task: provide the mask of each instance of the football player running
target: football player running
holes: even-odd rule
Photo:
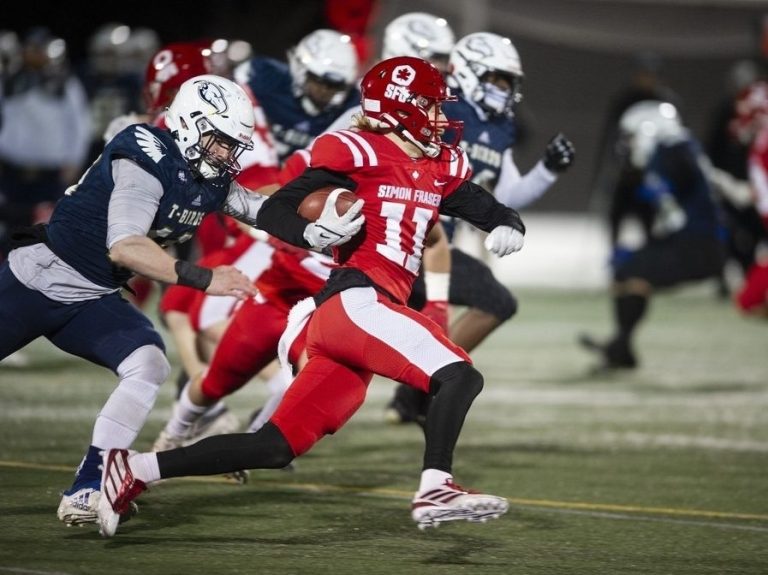
[[[405,305],[419,270],[426,236],[441,214],[464,218],[489,233],[487,248],[501,257],[522,249],[525,229],[516,211],[503,205],[470,180],[471,170],[464,151],[440,138],[446,129],[461,127],[445,119],[440,107],[452,98],[440,71],[422,59],[401,56],[374,65],[362,79],[363,112],[355,129],[320,136],[312,149],[311,168],[279,190],[263,207],[258,219],[259,226],[285,241],[304,248],[332,248],[338,265],[322,291],[293,308],[281,345],[281,359],[288,357],[295,337],[305,333],[308,363],[297,375],[271,420],[255,433],[214,436],[185,448],[156,453],[132,453],[125,449],[106,449],[103,458],[105,494],[98,505],[101,534],[113,536],[121,515],[148,484],[164,478],[227,473],[241,469],[282,468],[321,439],[342,427],[363,403],[369,381],[375,373],[408,384],[434,395],[425,423],[425,448],[421,480],[411,505],[412,519],[422,528],[453,520],[482,521],[505,514],[509,505],[504,498],[461,488],[452,477],[453,454],[466,414],[484,382],[465,351],[450,341],[436,324]],[[306,195],[327,184],[353,190],[361,199],[342,216],[337,216],[332,193],[321,218],[312,224],[297,214],[297,207]]]
[[[49,224],[20,231],[15,237],[17,246],[0,270],[0,359],[42,335],[62,350],[108,368],[118,376],[118,385],[97,416],[89,449],[78,468],[72,486],[64,491],[57,517],[69,525],[95,521],[101,489],[101,450],[127,447],[133,443],[154,404],[160,386],[170,372],[163,342],[150,320],[120,295],[120,290],[135,273],[163,282],[187,285],[211,294],[247,298],[257,292],[245,274],[230,266],[206,268],[172,258],[162,248],[192,238],[203,216],[218,209],[252,226],[265,198],[232,181],[239,171],[238,156],[250,146],[254,123],[253,107],[244,91],[230,80],[211,75],[193,77],[182,85],[167,114],[167,131],[147,124],[135,124],[118,133],[106,146],[103,153],[57,205]]]
[[[605,341],[600,341],[587,334],[580,335],[580,344],[599,357],[598,371],[635,369],[639,362],[634,346],[635,333],[646,315],[652,295],[658,291],[678,286],[688,282],[719,277],[724,263],[723,220],[721,211],[715,200],[707,170],[708,163],[698,141],[683,124],[676,107],[668,102],[646,100],[632,105],[620,118],[619,129],[625,141],[629,160],[642,174],[641,182],[633,191],[637,198],[651,207],[653,215],[650,238],[644,245],[613,262],[613,283],[610,289],[614,319],[614,333]]]
[[[546,147],[543,158],[529,171],[522,176],[513,159],[513,148],[516,142],[515,105],[522,100],[523,70],[519,54],[509,39],[492,33],[478,32],[462,37],[450,51],[448,83],[457,89],[458,100],[445,104],[444,111],[449,119],[462,121],[464,127],[460,145],[466,152],[473,169],[473,181],[495,195],[496,199],[506,206],[519,209],[535,201],[555,183],[559,174],[568,169],[574,161],[575,151],[570,141],[561,134],[554,136]],[[498,327],[517,312],[517,300],[508,288],[498,281],[485,263],[452,245],[450,255],[451,260],[447,299],[450,304],[467,307],[466,311],[451,323],[449,332],[452,340],[468,352],[473,350]],[[414,421],[423,422],[427,397],[414,388],[400,385],[386,411],[388,421],[398,423]],[[417,309],[424,305],[426,295],[422,275],[414,286],[411,303]],[[447,222],[446,227],[451,237],[453,225]]]

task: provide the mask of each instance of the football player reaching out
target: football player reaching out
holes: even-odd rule
[[[230,266],[206,268],[172,258],[163,248],[191,238],[204,215],[217,209],[251,225],[265,198],[232,181],[239,171],[238,156],[250,146],[254,123],[253,106],[244,91],[228,79],[204,74],[185,81],[168,110],[168,130],[145,124],[131,125],[119,133],[107,144],[102,154],[58,204],[49,223],[16,234],[17,246],[0,270],[0,359],[42,335],[62,350],[108,368],[118,376],[118,384],[96,418],[89,449],[76,472],[73,485],[64,492],[57,516],[67,524],[94,522],[101,489],[100,452],[109,448],[126,448],[133,443],[154,404],[160,386],[170,372],[163,342],[148,318],[119,294],[122,287],[135,273],[166,283],[182,284],[217,295],[246,298],[257,292],[245,274]]]
[[[210,351],[217,343],[228,320],[233,303],[231,298],[202,293],[176,284],[165,289],[160,304],[161,316],[173,338],[182,361],[182,370],[177,381],[178,394],[190,379],[199,373],[210,359]],[[209,40],[167,44],[156,52],[147,65],[143,90],[147,113],[145,120],[159,127],[165,127],[165,116],[167,108],[183,83],[194,76],[209,73],[214,67],[214,55]],[[272,248],[264,242],[246,234],[235,220],[219,212],[214,212],[204,217],[195,236],[201,257],[196,263],[205,267],[224,264],[233,265],[253,280],[269,263]],[[241,170],[237,177],[238,183],[254,190],[277,183],[278,159],[265,115],[258,101],[249,93],[254,109],[255,124],[250,149],[244,151],[238,160]],[[210,411],[197,427],[198,434],[210,434],[217,430],[232,431],[240,424],[222,403],[216,411]],[[115,128],[137,122],[135,115],[113,121]],[[187,259],[190,250],[179,250],[180,258]]]
[[[257,222],[265,231],[299,247],[320,249],[332,247],[337,267],[320,293],[295,305],[280,345],[282,361],[289,356],[295,335],[305,333],[308,362],[292,382],[274,416],[256,433],[213,436],[187,447],[156,453],[133,453],[125,449],[105,449],[103,460],[105,492],[98,509],[102,536],[114,536],[121,515],[149,483],[170,477],[219,474],[245,469],[283,467],[312,447],[321,438],[338,430],[360,407],[373,374],[379,374],[434,394],[425,423],[425,447],[421,480],[411,505],[412,518],[421,528],[452,520],[482,521],[505,513],[509,505],[504,498],[465,489],[454,483],[452,469],[454,449],[467,413],[484,380],[465,351],[450,341],[435,323],[405,305],[420,267],[425,238],[440,213],[464,218],[489,233],[485,243],[490,251],[503,256],[522,249],[525,229],[516,211],[506,207],[469,180],[471,171],[464,151],[440,138],[450,124],[440,109],[452,97],[439,70],[424,60],[399,56],[374,65],[362,79],[363,112],[355,130],[330,133],[319,138],[312,149],[311,168],[279,190],[263,207]],[[352,190],[361,198],[341,217],[335,212],[336,193],[330,195],[321,217],[313,224],[296,213],[304,196],[328,184]]]

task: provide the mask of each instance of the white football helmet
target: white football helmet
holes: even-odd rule
[[[288,51],[288,59],[295,97],[300,98],[304,110],[311,115],[317,115],[327,109],[342,105],[358,76],[359,70],[358,56],[350,36],[328,29],[319,29],[304,37],[295,47]],[[321,85],[333,95],[321,98],[308,86],[308,82]]]
[[[241,171],[237,159],[244,150],[252,149],[251,139],[253,134],[255,121],[253,105],[242,88],[230,80],[219,76],[207,74],[191,78],[183,83],[168,109],[166,123],[174,137],[180,150],[194,171],[207,180],[227,175],[231,180]],[[227,149],[229,154],[222,158],[221,149]]]
[[[479,32],[466,35],[458,41],[451,52],[449,64],[449,83],[453,86],[461,89],[465,97],[476,103],[487,112],[493,115],[504,115],[512,118],[514,105],[522,100],[521,86],[523,77],[523,71],[519,54],[509,38],[487,32]],[[504,90],[490,81],[493,76],[504,78],[510,85],[510,90]]]
[[[677,109],[672,103],[654,100],[645,100],[632,105],[623,113],[619,121],[619,128],[628,145],[629,159],[633,166],[642,168],[646,166],[657,144],[662,143],[671,144],[684,138],[687,132],[682,123]]]
[[[444,73],[447,69],[448,57],[455,43],[455,34],[445,19],[428,13],[420,12],[412,12],[401,15],[390,22],[384,30],[382,49],[382,59],[387,59],[399,56],[408,56],[419,57],[430,61]]]

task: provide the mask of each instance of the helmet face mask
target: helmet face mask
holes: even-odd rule
[[[289,67],[292,78],[294,96],[300,99],[304,111],[313,116],[342,105],[358,76],[358,58],[350,37],[332,30],[320,29],[303,38],[288,54]]]
[[[460,140],[463,123],[458,121],[447,121],[441,111],[441,103],[455,100],[438,69],[426,60],[413,57],[395,57],[374,65],[364,77],[361,85],[363,114],[376,125],[393,131],[406,141],[416,146],[428,157],[438,157],[442,147],[451,147]],[[450,131],[452,137],[451,142],[443,141],[442,136]]]
[[[237,160],[241,153],[253,147],[251,140],[255,123],[253,107],[245,92],[236,84],[228,79],[211,75],[203,75],[191,78],[182,84],[168,111],[167,124],[178,146],[194,173],[207,180],[223,178],[228,182],[239,174],[240,168]]]
[[[461,89],[465,97],[476,104],[490,115],[514,117],[514,106],[522,100],[521,86],[524,77],[519,54],[509,39],[492,33],[480,32],[465,36],[459,40],[451,53],[449,66],[451,83]]]

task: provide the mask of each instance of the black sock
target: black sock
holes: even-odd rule
[[[474,399],[481,390],[483,385],[482,375],[468,363],[461,362],[452,364],[442,368],[433,375],[430,384],[430,392],[433,396],[424,426],[425,440],[424,469],[436,469],[451,473],[454,449],[467,413]]]
[[[614,300],[615,312],[615,316],[617,327],[616,342],[629,349],[632,336],[637,326],[646,313],[648,302],[648,298],[645,296],[633,294],[617,296]]]
[[[201,475],[215,475],[248,469],[281,469],[290,463],[295,456],[286,439],[275,425],[269,422],[255,433],[228,434],[209,437],[189,446],[157,453],[157,457],[161,478]]]

